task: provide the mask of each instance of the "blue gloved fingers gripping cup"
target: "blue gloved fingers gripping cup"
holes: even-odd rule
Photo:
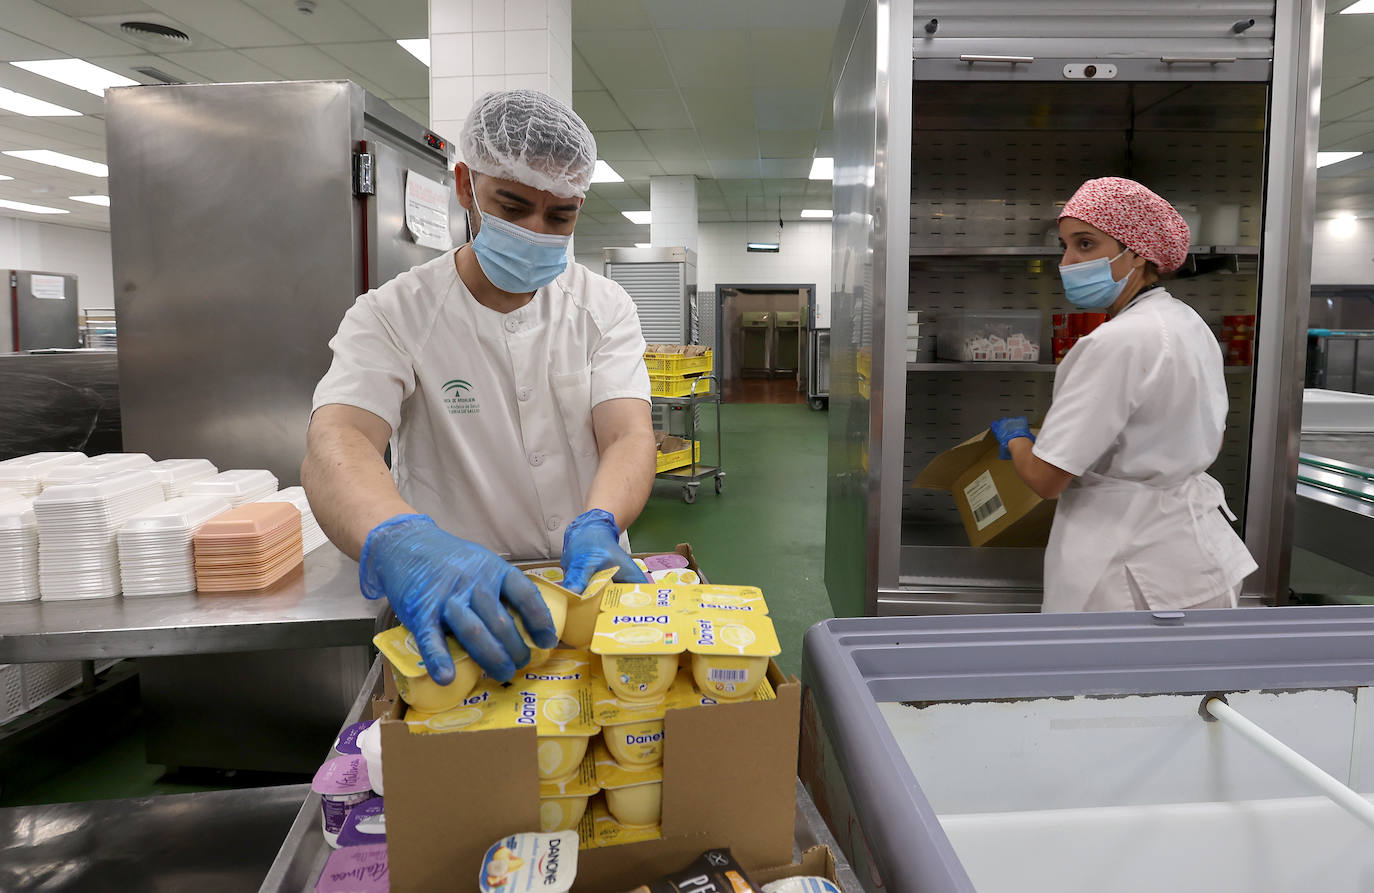
[[[1012,440],[1019,438],[1028,438],[1033,445],[1035,437],[1031,431],[1028,420],[1024,417],[1010,417],[998,420],[992,423],[990,430],[999,443],[999,459],[1008,460],[1012,458],[1009,449],[1009,445]]]
[[[530,650],[517,629],[514,617],[502,602],[499,592],[490,590],[484,588],[473,593],[469,606],[472,612],[512,662],[512,670],[529,662]]]
[[[474,604],[451,601],[444,604],[443,620],[465,651],[486,671],[487,675],[499,682],[505,682],[513,678],[518,667],[528,663],[530,651],[519,641],[523,655],[512,652],[502,638],[496,635]],[[498,607],[503,615],[505,610]],[[514,632],[513,621],[510,626]]]
[[[501,586],[502,599],[513,609],[517,622],[517,629],[522,623],[534,646],[543,649],[552,649],[558,645],[560,634],[560,623],[552,614],[548,603],[538,588],[524,573],[512,567],[505,574]]]
[[[602,509],[592,509],[579,516],[566,527],[561,563],[566,575],[562,585],[573,592],[582,593],[592,577],[601,570],[611,567],[619,568],[614,580],[624,583],[648,583],[648,579],[619,544],[620,532],[611,513]]]

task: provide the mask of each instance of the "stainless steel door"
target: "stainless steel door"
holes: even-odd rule
[[[413,171],[448,187],[451,216],[456,201],[451,170],[447,169],[441,157],[395,139],[376,128],[368,127],[364,132],[368,150],[373,155],[376,194],[367,198],[369,208],[367,219],[370,287],[375,288],[400,274],[437,256],[441,251],[418,245],[406,226],[405,197],[407,173]]]
[[[0,345],[0,349],[24,351],[52,348],[75,349],[78,345],[78,293],[76,276],[32,271],[14,270],[9,272],[6,281],[11,291],[12,305],[10,341]],[[36,292],[34,276],[39,277]]]

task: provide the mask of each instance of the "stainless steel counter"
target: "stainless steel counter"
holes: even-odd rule
[[[265,594],[223,595],[182,595],[55,602],[45,601],[0,605],[0,663],[86,659],[152,657],[314,648],[365,644],[382,629],[387,602],[366,600],[358,589],[357,564],[327,543],[306,557],[303,568]]]

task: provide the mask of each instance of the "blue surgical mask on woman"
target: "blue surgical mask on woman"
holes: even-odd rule
[[[567,249],[572,236],[537,233],[500,218],[486,215],[477,203],[474,185],[472,192],[474,204],[481,218],[481,226],[473,241],[473,249],[483,272],[495,287],[506,292],[518,294],[533,292],[553,281],[567,266]]]
[[[1104,257],[1065,266],[1061,265],[1059,270],[1068,301],[1082,309],[1099,309],[1111,306],[1121,294],[1131,276],[1130,271],[1120,281],[1113,278],[1111,264],[1124,255],[1129,249],[1124,250],[1111,260]]]

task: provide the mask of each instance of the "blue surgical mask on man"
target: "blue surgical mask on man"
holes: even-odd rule
[[[518,294],[533,292],[553,281],[567,266],[567,249],[572,236],[537,233],[500,218],[486,215],[477,203],[475,184],[472,192],[474,205],[481,218],[481,226],[473,241],[473,249],[483,272],[495,287],[506,292]]]
[[[1131,276],[1130,271],[1119,281],[1112,276],[1111,264],[1130,250],[1124,248],[1121,253],[1109,260],[1105,257],[1065,266],[1060,265],[1059,270],[1067,298],[1074,305],[1082,309],[1098,309],[1110,307],[1120,296]]]

